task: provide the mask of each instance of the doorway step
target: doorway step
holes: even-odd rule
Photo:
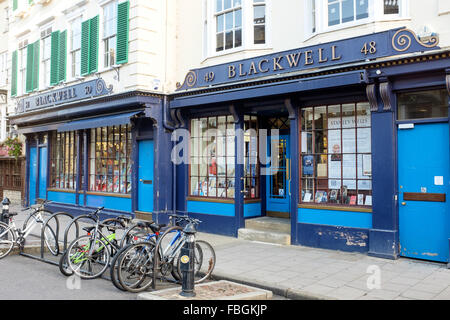
[[[266,242],[269,243],[285,245],[291,245],[291,223],[289,219],[278,218],[270,217],[259,217],[261,218],[247,219],[245,222],[245,228],[240,228],[238,231],[238,239]]]

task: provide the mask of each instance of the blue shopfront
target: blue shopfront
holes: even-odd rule
[[[101,78],[41,94],[31,95],[19,101],[15,115],[11,117],[11,121],[26,138],[27,167],[26,172],[26,206],[44,200],[51,200],[46,206],[51,210],[78,214],[91,212],[98,207],[105,207],[103,214],[108,215],[130,214],[141,218],[158,220],[160,215],[172,210],[172,167],[170,163],[170,153],[157,151],[171,149],[170,132],[164,128],[169,123],[164,115],[165,108],[163,96],[136,91],[113,94]]]
[[[402,28],[374,34],[192,70],[169,100],[170,110],[177,115],[176,127],[189,133],[176,138],[176,144],[185,146],[184,162],[176,165],[176,212],[199,217],[203,231],[235,236],[248,227],[248,222],[263,218],[284,219],[289,224],[290,244],[366,253],[374,256],[394,259],[401,256],[444,262],[449,262],[450,221],[447,194],[450,182],[449,169],[449,136],[450,52],[438,47],[438,34],[423,40],[408,29]]]

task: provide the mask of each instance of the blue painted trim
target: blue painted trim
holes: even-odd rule
[[[348,252],[354,252],[367,253],[369,245],[369,230],[365,229],[334,226],[318,225],[314,224],[301,223],[297,224],[298,243],[301,245],[318,248],[337,250]]]
[[[60,203],[70,204],[75,205],[77,204],[76,199],[76,193],[62,192],[53,191],[49,190],[48,193],[48,200]]]
[[[256,85],[249,88],[239,89],[232,89],[219,92],[214,92],[203,94],[199,94],[192,96],[174,98],[170,103],[170,108],[177,108],[202,105],[223,102],[227,102],[239,99],[239,100],[266,97],[272,97],[277,95],[301,92],[322,89],[327,89],[331,87],[338,87],[363,83],[361,74],[364,74],[364,71],[354,71],[350,72],[335,75],[322,76],[299,80],[290,80],[278,83],[272,83],[261,85]]]
[[[244,181],[240,178],[244,177],[244,116],[237,107],[235,114],[238,116],[237,120],[235,117],[235,130],[236,134],[235,141],[235,216],[236,220],[235,225],[236,225],[235,234],[237,237],[238,229],[245,227],[244,210]],[[236,133],[241,133],[239,135]]]
[[[189,217],[190,216],[198,219],[203,222],[198,225],[197,230],[201,232],[211,233],[216,234],[235,237],[237,236],[235,221],[235,217],[231,217],[216,215],[207,214],[203,214],[188,212]]]
[[[393,259],[397,259],[399,257],[399,253],[398,240],[399,236],[398,231],[387,230],[369,229],[369,248],[368,255],[381,258]]]
[[[66,212],[75,216],[92,213],[98,208],[96,207],[85,207],[61,203],[52,202],[52,203],[44,205],[46,209],[52,212]],[[129,212],[107,209],[105,208],[100,214],[100,219],[102,220],[106,218],[122,215],[128,215],[134,218],[133,214]]]
[[[58,127],[57,132],[73,131],[83,129],[89,129],[93,128],[102,127],[122,125],[129,124],[131,118],[142,112],[143,111],[136,111],[132,112],[110,115],[104,115],[86,119],[71,121],[64,124]]]
[[[205,214],[223,216],[231,217],[235,217],[235,203],[225,203],[213,202],[197,201],[187,200],[187,211],[191,213]]]
[[[127,198],[115,197],[114,195],[108,196],[87,194],[86,197],[87,207],[104,207],[111,210],[120,211],[131,212],[131,199]]]
[[[261,216],[261,202],[256,202],[258,203],[250,203],[244,204],[244,218],[258,217]]]
[[[294,105],[294,112],[290,121],[290,130],[291,166],[290,170],[291,174],[291,189],[290,187],[291,195],[290,211],[291,229],[291,244],[297,244],[297,230],[296,226],[297,222],[297,215],[293,213],[297,212],[297,205],[300,201],[299,196],[299,159],[300,155],[299,148],[299,109]]]
[[[326,210],[316,209],[302,208],[298,208],[298,222],[303,223],[323,225],[328,225],[344,227],[368,229],[372,227],[372,213],[360,212],[340,211]]]

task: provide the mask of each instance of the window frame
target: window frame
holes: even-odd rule
[[[81,26],[83,21],[83,16],[84,15],[80,14],[74,17],[69,21],[70,27],[70,46],[69,50],[70,56],[70,79],[76,79],[81,77],[81,54],[82,30]],[[74,31],[76,23],[79,23],[78,32],[79,30],[78,38],[79,36],[79,47],[76,49],[74,49]],[[79,54],[79,62],[80,63],[76,64],[76,57],[75,57],[78,52]]]
[[[89,130],[88,139],[88,167],[88,184],[87,191],[95,193],[107,193],[113,195],[122,195],[127,196],[131,195],[132,189],[132,161],[131,156],[132,144],[131,124],[124,125],[94,128]],[[119,132],[119,144],[123,143],[122,147],[126,154],[122,156],[119,155],[119,159],[110,155],[109,149],[112,144],[115,149],[115,134]],[[99,178],[105,176],[105,190],[101,187],[99,191]],[[113,160],[112,169],[112,174],[108,174],[108,162]],[[118,175],[114,173],[115,161],[118,160]],[[115,191],[114,177],[118,177],[117,183],[118,187],[118,192]],[[108,180],[111,176],[112,180],[111,189],[109,189]],[[122,174],[122,164],[125,164],[125,174]],[[108,140],[112,129],[113,140]],[[122,129],[125,128],[125,138],[123,139]],[[102,166],[103,162],[107,165],[104,167]],[[115,152],[121,153],[120,149]],[[104,133],[106,130],[106,138]],[[100,168],[100,172],[96,170]],[[124,187],[121,183],[125,183]],[[121,192],[125,188],[125,192]]]
[[[226,114],[227,115],[204,116],[196,118],[191,118],[189,121],[189,143],[188,196],[192,198],[203,199],[208,199],[212,201],[235,201],[236,193],[235,179],[236,175],[235,150],[236,146],[235,133],[235,124],[232,115]],[[202,146],[202,141],[206,140],[209,144],[209,135],[202,135],[201,128],[197,128],[197,131],[200,135],[198,136],[194,135],[192,124],[196,122],[200,122],[202,119],[206,119],[207,126],[206,133],[210,130],[216,130],[215,139],[216,174],[214,174],[215,182],[215,195],[209,195],[210,189],[209,171],[211,163],[209,155],[206,156],[208,162],[204,163],[203,161],[205,150],[200,150]],[[194,190],[192,190],[192,179],[197,177],[197,185],[198,187],[202,177],[207,177],[207,195],[194,194]],[[223,157],[225,160],[225,168],[224,175],[219,175],[219,169],[217,158]],[[225,145],[225,149],[222,156],[218,155],[219,149],[218,137],[224,139]],[[219,118],[225,117],[225,131],[219,137]],[[222,192],[225,192],[225,197],[221,197],[218,195],[219,191],[219,178],[226,182]],[[193,145],[193,139],[198,139],[199,154],[193,155],[192,147]],[[228,174],[229,168],[228,169],[229,159],[233,159],[234,174]],[[228,141],[229,137],[232,137],[234,143],[233,146],[232,156],[230,156]],[[206,164],[206,176],[202,176],[200,166],[202,164]],[[217,129],[210,128],[210,119],[215,119]],[[192,170],[194,165],[197,166],[197,174],[193,175]],[[233,196],[229,196],[230,187],[234,189]],[[193,163],[192,158],[199,158],[197,163]],[[229,134],[229,133],[231,129],[233,134]],[[229,182],[231,182],[231,186],[229,186]]]
[[[75,191],[77,189],[78,179],[78,174],[77,170],[78,166],[78,161],[81,161],[81,157],[78,157],[76,150],[78,141],[78,135],[77,131],[72,131],[62,132],[52,131],[50,139],[50,180],[49,187],[50,189],[65,190],[71,190]]]
[[[17,96],[21,96],[27,94],[26,92],[27,64],[27,51],[28,41],[27,41],[20,42],[24,45],[23,46],[18,48],[18,85]]]
[[[117,30],[118,10],[118,0],[110,0],[102,5],[102,24],[101,22],[102,34],[101,40],[102,44],[102,54],[103,60],[102,69],[106,70],[110,68],[115,65],[116,59]],[[111,23],[112,30],[114,30],[112,34],[106,34],[107,30],[107,24]],[[106,14],[110,10],[109,7],[116,8],[111,10],[112,16],[107,19]],[[111,57],[111,48],[114,53],[114,61],[112,64],[110,63]]]
[[[265,44],[254,44],[254,4],[253,0],[242,0],[241,6],[242,14],[242,27],[241,25],[242,33],[241,46],[219,51],[216,51],[216,14],[215,10],[216,4],[216,0],[204,0],[203,5],[203,17],[204,21],[203,28],[203,59],[213,58],[236,53],[248,50],[263,50],[271,48],[272,43],[271,30],[271,12],[272,0],[265,0]]]
[[[312,105],[300,109],[299,124],[299,160],[298,164],[299,168],[299,206],[328,207],[332,207],[353,210],[368,210],[372,209],[372,205],[366,205],[366,196],[370,194],[373,205],[373,177],[371,173],[369,178],[361,178],[359,170],[361,168],[363,176],[364,174],[364,159],[360,168],[358,163],[360,156],[369,155],[372,163],[372,144],[370,147],[370,152],[362,152],[358,150],[358,129],[369,129],[372,136],[372,123],[368,126],[358,126],[358,104],[362,105],[366,104],[369,118],[371,117],[371,111],[367,101],[355,101]],[[302,116],[302,110],[321,108],[326,107],[327,117],[328,121],[330,112],[328,112],[330,106],[339,106],[340,122],[340,128],[316,129],[314,125],[315,121],[312,119],[311,129],[307,130],[303,130]],[[340,158],[340,178],[330,178],[329,168],[332,157],[335,153],[329,153],[329,131],[340,131],[340,152],[335,154]],[[342,203],[342,191],[346,180],[352,180],[355,184],[355,189],[348,188],[347,191],[354,190],[356,197],[356,204]],[[343,106],[354,104],[355,120],[355,126],[351,127],[344,127],[342,123],[343,113]],[[344,152],[345,144],[343,138],[344,130],[353,130],[354,128],[355,133],[354,137],[355,141],[354,152]],[[345,155],[355,157],[354,178],[344,177],[344,161]],[[321,153],[315,151],[316,143],[315,139],[317,132],[323,132],[326,131],[327,150]],[[330,186],[330,180],[340,180],[339,197],[339,202],[330,202],[329,198],[331,189]],[[313,160],[313,171],[311,177],[306,177],[303,172],[303,162],[304,156],[312,156]],[[316,157],[326,156],[326,176],[318,177],[317,171]],[[312,192],[310,201],[303,201],[303,180],[311,180],[313,183],[312,187]],[[302,132],[312,132],[311,141],[311,152],[303,152],[302,147],[303,137]],[[327,201],[324,203],[320,202],[316,202],[317,191],[324,191],[325,189],[327,193]],[[370,189],[359,189],[359,181],[370,181]],[[363,205],[358,204],[358,198],[360,190],[368,191],[368,194],[364,193]],[[326,181],[326,188],[318,186],[320,180]],[[315,119],[314,113],[312,118]]]
[[[305,41],[314,36],[322,33],[331,32],[375,22],[402,20],[406,20],[410,19],[409,14],[409,0],[399,0],[399,14],[384,14],[384,0],[368,0],[368,17],[362,19],[356,20],[356,18],[352,21],[341,23],[331,26],[328,25],[328,0],[309,0],[305,1],[304,8],[307,19],[305,19]],[[314,32],[312,29],[312,20],[313,22],[312,11],[313,6],[312,1],[315,5],[315,19],[316,27]],[[341,2],[343,0],[335,0]]]

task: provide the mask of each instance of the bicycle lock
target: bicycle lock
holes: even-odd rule
[[[196,229],[194,223],[188,223],[183,231],[186,235],[186,241],[180,251],[180,270],[182,274],[182,290],[180,293],[181,296],[188,297],[193,297],[197,294],[195,293],[194,280],[194,255],[195,239]]]

